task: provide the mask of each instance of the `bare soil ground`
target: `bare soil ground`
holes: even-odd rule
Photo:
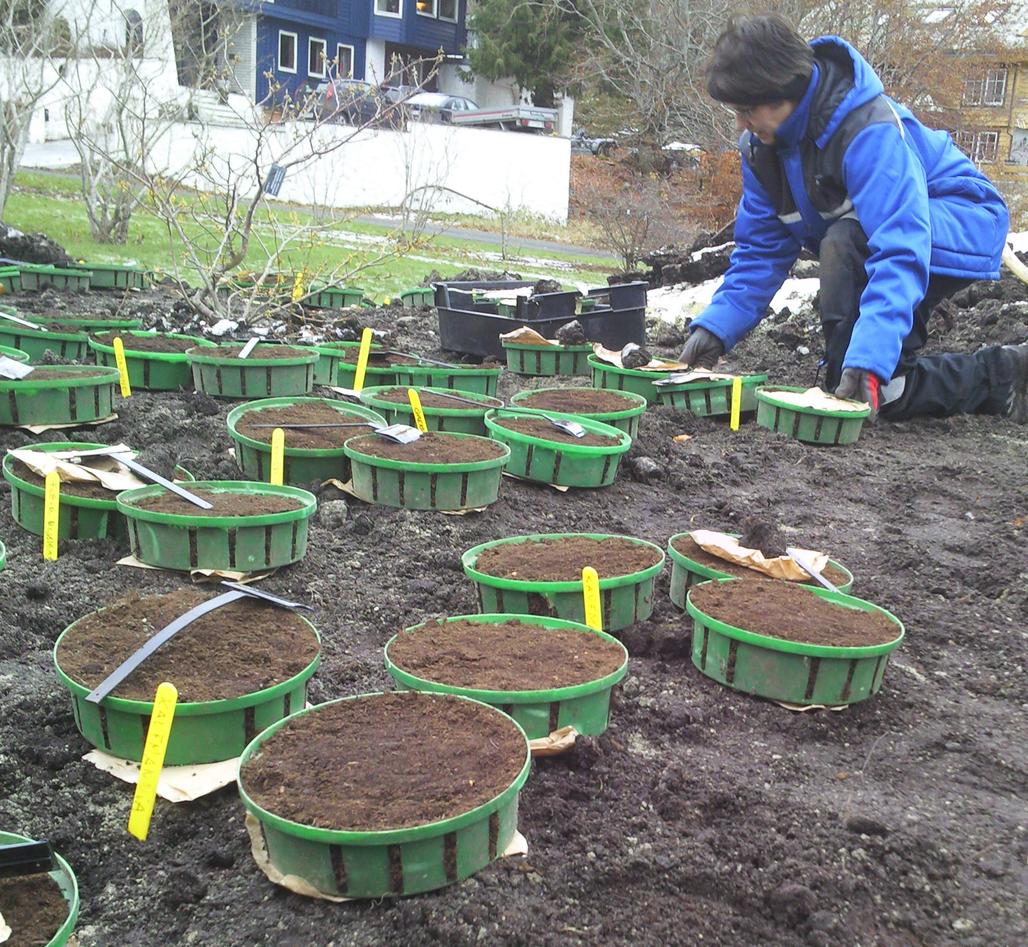
[[[381,647],[397,629],[437,616],[474,612],[476,595],[459,568],[460,552],[479,542],[525,532],[575,530],[622,532],[665,544],[671,534],[693,527],[732,528],[747,514],[777,517],[798,544],[827,550],[856,573],[854,592],[890,609],[906,623],[907,636],[877,697],[841,712],[794,713],[725,688],[701,675],[690,662],[690,622],[669,603],[665,569],[652,618],[621,633],[632,659],[608,732],[559,758],[537,761],[521,798],[521,828],[530,844],[528,857],[498,862],[470,880],[433,894],[391,901],[337,905],[300,898],[270,885],[251,860],[242,809],[233,787],[190,805],[158,804],[150,839],[142,845],[125,833],[131,791],[80,760],[86,750],[51,664],[52,643],[67,623],[129,591],[171,591],[184,581],[175,575],[115,566],[122,549],[109,542],[69,542],[56,563],[41,562],[38,539],[14,526],[7,483],[0,484],[0,535],[8,546],[8,567],[0,576],[0,828],[50,838],[76,869],[83,898],[78,938],[83,947],[197,945],[647,945],[1018,945],[1028,942],[1025,895],[1028,878],[1025,639],[1028,598],[1024,529],[1028,514],[1026,430],[1001,419],[964,417],[874,426],[852,448],[812,449],[747,423],[741,430],[656,408],[643,415],[640,436],[615,486],[565,493],[505,480],[499,502],[483,514],[455,517],[370,506],[323,489],[306,559],[263,583],[272,592],[311,601],[326,657],[312,684],[313,701],[389,687]],[[236,478],[224,416],[232,405],[195,394],[139,394],[120,404],[114,424],[44,436],[128,442],[154,464],[178,460],[202,478]],[[743,343],[734,364],[768,370],[774,382],[810,384],[817,356],[794,351],[815,337],[799,316]],[[438,356],[433,311],[366,310],[361,318],[393,331],[396,348]],[[973,350],[1015,318],[981,304],[958,313],[955,327],[932,341]],[[170,301],[155,291],[133,303],[152,314],[169,313]],[[103,308],[110,298],[96,294],[64,301],[69,308]],[[17,448],[35,438],[4,428],[0,446]],[[545,384],[507,376],[500,394]]]

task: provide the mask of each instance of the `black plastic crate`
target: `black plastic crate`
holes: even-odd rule
[[[605,287],[599,287],[588,290],[588,296],[596,299],[602,304],[607,304],[611,309],[645,308],[647,301],[648,284],[644,281],[637,281],[632,283],[615,284]]]

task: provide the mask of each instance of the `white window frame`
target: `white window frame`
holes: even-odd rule
[[[313,36],[308,38],[308,52],[307,73],[309,77],[322,78],[326,78],[328,64],[327,49],[327,40]],[[317,72],[311,71],[311,54],[318,44],[321,48],[321,71]]]
[[[416,14],[423,17],[437,19],[438,0],[414,0],[415,10]],[[430,9],[426,11],[419,10],[419,3],[430,4]]]
[[[444,22],[456,23],[459,21],[460,9],[460,0],[453,0],[454,15],[451,17],[444,15],[441,10],[442,0],[436,0],[438,15],[438,19]]]
[[[992,130],[959,130],[953,138],[960,149],[976,164],[988,164],[995,163],[998,159],[999,132]]]
[[[355,50],[354,46],[349,44],[336,43],[336,55],[335,59],[336,73],[338,78],[353,78],[353,73],[355,62]],[[349,70],[345,73],[340,70],[340,51],[345,49],[349,51]]]
[[[298,68],[298,34],[294,32],[278,30],[278,40],[277,61],[278,71],[295,75]],[[283,37],[288,37],[292,38],[294,63],[292,68],[285,67],[282,63],[282,43]]]
[[[1000,107],[1004,106],[1008,74],[1007,67],[998,67],[988,70],[985,77],[982,105],[992,107]]]
[[[402,19],[403,15],[403,0],[397,0],[398,8],[398,12],[391,12],[380,9],[381,5],[389,0],[375,0],[374,14],[378,16],[391,18]]]

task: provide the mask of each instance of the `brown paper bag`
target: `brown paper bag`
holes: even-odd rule
[[[691,538],[705,551],[722,559],[754,570],[774,578],[790,581],[806,581],[811,577],[789,556],[766,558],[760,550],[750,549],[741,546],[738,539],[727,534],[708,530],[695,530],[690,533]],[[828,561],[828,555],[816,551],[796,549],[806,556],[819,574],[823,571]]]

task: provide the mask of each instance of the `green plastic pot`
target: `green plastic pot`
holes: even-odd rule
[[[692,601],[692,592],[687,596],[686,610],[693,617],[692,656],[694,665],[704,674],[736,690],[773,700],[802,705],[819,704],[832,706],[855,703],[878,693],[890,655],[904,639],[904,628],[898,619],[888,611],[856,597],[812,586],[808,593],[843,606],[884,615],[896,625],[897,638],[885,644],[862,647],[838,647],[798,643],[758,634],[726,624],[702,612]],[[745,580],[723,579],[719,582],[733,582]]]
[[[800,387],[776,386],[759,388],[756,393],[757,403],[757,424],[770,430],[785,434],[802,442],[823,445],[848,445],[857,441],[864,421],[870,414],[870,408],[858,411],[822,410],[789,404],[774,397],[776,391],[802,392],[806,389]]]
[[[434,290],[430,287],[417,287],[401,291],[399,296],[405,308],[416,308],[424,306],[434,306]]]
[[[499,378],[503,371],[503,367],[457,366],[450,368],[425,364],[395,366],[396,384],[403,386],[432,388],[492,396],[496,395]]]
[[[68,942],[74,930],[78,916],[80,901],[76,876],[67,861],[55,851],[53,856],[56,867],[49,874],[51,878],[58,886],[68,904],[68,915],[55,934],[44,947],[64,947]],[[0,831],[0,844],[12,844],[36,841],[29,837],[16,833]]]
[[[221,346],[210,347],[204,346],[187,350],[185,354],[192,371],[193,383],[197,390],[212,396],[228,398],[281,397],[308,394],[313,386],[315,365],[319,359],[319,353],[312,348],[309,353],[286,358],[261,358],[259,348],[244,360],[232,355],[217,354]],[[225,343],[224,347],[238,346],[239,343]]]
[[[19,263],[18,268],[20,272],[22,291],[36,291],[46,289],[57,289],[75,291],[90,289],[90,271],[81,269],[67,269],[54,266],[38,264],[25,264]]]
[[[21,363],[27,363],[31,360],[28,353],[20,349],[12,347],[0,345],[0,355]]]
[[[360,440],[373,435],[359,435],[346,441],[344,449],[351,462],[351,480],[354,494],[366,502],[409,509],[444,510],[478,509],[490,505],[497,499],[504,466],[510,458],[509,448],[493,459],[463,463],[409,463],[375,456],[360,451]],[[453,437],[487,439],[468,434],[449,434]]]
[[[315,308],[344,308],[361,305],[365,297],[364,291],[358,288],[335,286],[312,286],[310,292],[304,300],[305,304]]]
[[[641,418],[647,407],[646,399],[642,396],[631,392],[622,391],[617,393],[624,398],[625,406],[624,410],[585,412],[578,412],[573,416],[603,423],[625,432],[634,440],[637,436]],[[539,388],[541,389],[521,391],[512,396],[511,403],[532,409],[531,400],[534,395],[552,392],[575,391],[589,391],[594,389],[584,388]]]
[[[338,364],[349,349],[359,347],[359,342],[333,342],[315,345],[314,350],[320,355],[314,369],[314,383],[322,385],[335,386],[339,384],[338,377]]]
[[[528,480],[570,487],[594,488],[611,485],[616,478],[622,456],[631,448],[632,439],[626,432],[603,423],[582,419],[575,415],[546,412],[549,417],[578,420],[588,433],[617,437],[618,443],[607,446],[593,446],[559,442],[521,433],[502,426],[496,420],[498,412],[494,410],[486,413],[485,422],[490,437],[510,446],[511,458],[506,468],[509,473]],[[521,409],[513,412],[503,408],[502,415],[538,416],[538,412]]]
[[[683,384],[655,386],[658,393],[659,403],[700,416],[729,416],[731,412],[732,390],[732,379],[719,379],[703,382],[692,382]],[[757,408],[756,389],[767,381],[767,374],[742,375],[741,403],[740,407],[741,413],[754,412]]]
[[[370,362],[366,367],[364,386],[369,387],[379,387],[396,386],[397,366],[383,365],[376,365]],[[337,384],[341,387],[353,389],[356,374],[356,362],[345,361],[342,357],[336,360],[336,372]],[[350,345],[351,349],[356,346]]]
[[[133,389],[164,391],[171,391],[192,388],[192,370],[184,353],[144,351],[132,348],[132,339],[136,337],[157,335],[153,332],[129,331],[121,334],[130,384]],[[89,347],[94,351],[98,364],[110,367],[116,367],[114,347],[91,337],[88,341]],[[215,347],[216,343],[199,337],[170,333],[160,333],[170,338],[191,340],[201,347]]]
[[[316,510],[317,501],[313,494],[299,488],[246,481],[198,481],[193,485],[198,489],[227,493],[268,494],[293,497],[302,503],[298,509],[275,513],[240,516],[195,516],[142,509],[135,504],[141,499],[163,493],[165,488],[155,485],[124,491],[116,496],[117,509],[126,518],[132,554],[145,564],[173,570],[211,569],[252,572],[285,566],[302,559],[306,551],[309,520]]]
[[[502,341],[502,346],[506,354],[508,369],[515,374],[527,376],[565,376],[588,375],[590,371],[588,359],[593,350],[591,344],[541,346]]]
[[[91,289],[142,288],[146,285],[147,271],[140,267],[123,264],[83,264],[90,273],[90,280],[89,285]]]
[[[615,672],[595,680],[576,685],[551,689],[519,691],[506,690],[498,691],[453,686],[418,677],[403,670],[391,661],[390,648],[400,635],[394,635],[385,646],[385,667],[400,689],[461,695],[486,703],[508,714],[521,726],[530,740],[543,738],[559,728],[572,725],[579,734],[589,736],[601,735],[608,727],[612,688],[623,679],[628,669],[628,651],[615,638],[583,624],[551,618],[504,613],[457,616],[441,619],[445,622],[462,621],[471,623],[496,624],[514,620],[545,629],[564,629],[598,636],[617,645],[624,653],[623,663]],[[404,633],[414,633],[426,623],[405,628]]]
[[[139,329],[141,325],[141,320],[137,318],[91,317],[82,318],[47,315],[30,314],[25,317],[31,321],[45,324],[51,322],[70,327],[78,331],[92,332],[107,331],[128,331]]]
[[[0,540],[0,571],[3,571],[6,565],[6,548],[3,542]]]
[[[312,398],[274,398],[244,403],[232,409],[227,418],[228,433],[235,442],[235,456],[240,469],[248,479],[263,482],[270,476],[270,429],[268,442],[259,441],[241,433],[235,428],[239,420],[245,413],[302,403],[317,403],[329,406],[345,416],[339,420],[348,421],[372,420],[382,424],[387,423],[381,415],[365,407],[328,399]],[[345,482],[351,478],[350,462],[342,446],[335,448],[302,448],[289,446],[289,429],[285,428],[284,483],[298,485],[335,478]]]
[[[453,400],[452,407],[443,408],[422,404],[428,430],[472,434],[486,437],[488,433],[485,423],[485,416],[489,410],[502,406],[503,402],[490,396],[463,391],[459,397],[481,402],[483,407],[477,408]],[[397,384],[364,388],[360,394],[361,401],[381,414],[390,423],[414,424],[413,412],[408,401],[400,402],[387,401],[382,395],[399,387]],[[420,392],[450,394],[450,389],[419,388]]]
[[[587,360],[592,372],[592,387],[633,392],[646,398],[649,404],[659,403],[659,389],[652,383],[667,376],[671,372],[655,372],[621,368],[601,360],[594,355],[589,355]]]
[[[187,765],[217,762],[238,757],[259,732],[307,704],[307,685],[322,660],[320,651],[300,673],[272,686],[231,699],[177,703],[165,757],[165,765]],[[57,639],[52,654],[57,675],[62,685],[70,691],[76,727],[85,740],[97,749],[123,759],[140,761],[153,708],[153,702],[108,696],[98,704],[85,701],[91,689],[70,678],[60,666],[57,656],[62,640],[76,623],[68,626]],[[320,635],[309,621],[298,615],[307,624],[320,642]]]
[[[18,292],[21,290],[21,273],[17,266],[4,266],[0,268],[0,295]]]
[[[524,765],[512,784],[487,803],[452,818],[405,829],[366,832],[320,829],[277,816],[258,805],[244,790],[241,774],[236,780],[244,807],[259,821],[270,864],[284,875],[298,876],[324,894],[354,898],[375,898],[422,893],[465,879],[495,860],[509,846],[517,827],[519,792],[527,779],[532,762],[526,737]],[[317,713],[337,700],[301,711],[265,730],[242,752],[239,774],[265,741],[291,721],[306,714]],[[341,700],[367,700],[379,695],[365,694]],[[440,700],[468,699],[450,695],[438,695]]]
[[[479,544],[463,553],[461,561],[465,574],[476,584],[480,613],[508,613],[559,618],[579,623],[585,620],[582,586],[581,581],[555,581],[537,582],[493,576],[478,570],[475,565],[483,551],[501,544],[523,543],[547,539],[582,536],[593,539],[619,538],[650,548],[660,557],[657,563],[641,571],[617,576],[599,576],[603,631],[614,632],[648,618],[652,613],[655,580],[663,568],[664,554],[661,548],[650,542],[616,534],[582,533],[551,533],[522,535]]]
[[[117,369],[95,366],[59,365],[61,372],[70,372],[79,377],[50,379],[36,378],[34,373],[21,380],[0,379],[0,425],[87,423],[107,417],[113,413],[114,393],[119,377]]]
[[[0,345],[17,349],[27,353],[31,362],[39,362],[43,360],[46,352],[51,351],[61,359],[67,361],[76,361],[86,359],[89,350],[88,337],[85,332],[71,331],[45,331],[41,329],[32,329],[7,320],[0,318]]]
[[[714,579],[734,578],[731,574],[712,568],[685,556],[674,547],[674,542],[682,537],[689,536],[688,532],[674,534],[669,540],[667,552],[672,564],[669,595],[672,602],[681,610],[685,610],[687,592],[693,585]],[[852,587],[854,578],[852,572],[840,563],[829,559],[829,565],[846,575],[846,581],[837,586],[840,592],[848,592]],[[754,571],[754,578],[767,578],[760,573]]]

